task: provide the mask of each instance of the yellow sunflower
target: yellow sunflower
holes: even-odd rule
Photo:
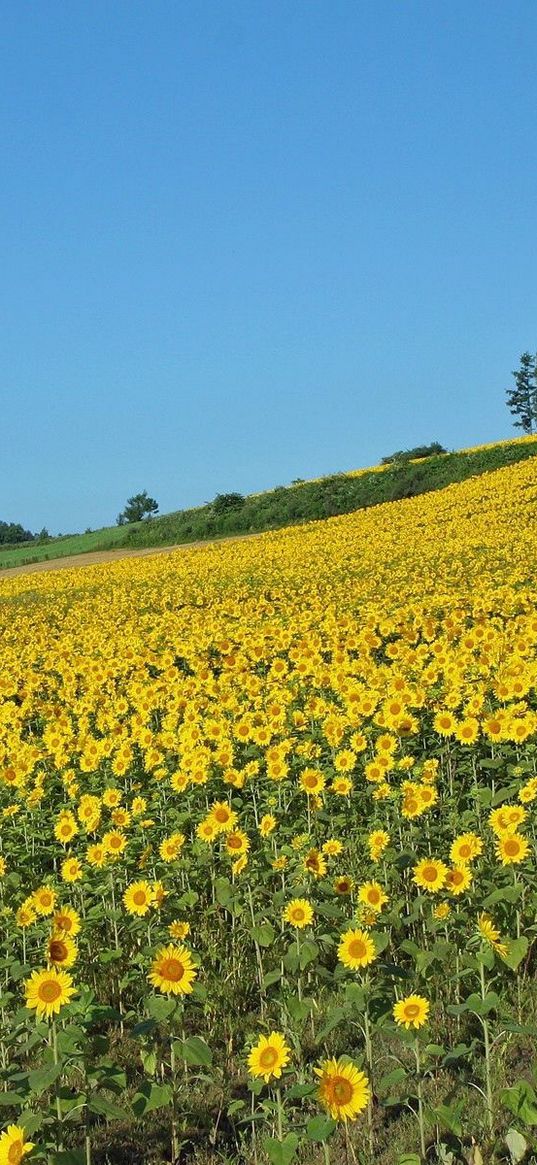
[[[338,949],[338,959],[346,967],[350,969],[356,969],[367,966],[376,959],[376,950],[373,940],[365,931],[358,929],[351,929],[342,934]]]
[[[51,934],[47,942],[45,954],[49,963],[56,967],[68,968],[72,966],[78,957],[78,947],[72,938],[68,937],[61,932]]]
[[[360,902],[377,913],[381,912],[383,907],[388,900],[388,897],[379,883],[375,881],[371,881],[363,884],[358,891],[358,898]]]
[[[368,1105],[371,1095],[369,1083],[365,1074],[350,1061],[341,1058],[328,1060],[321,1063],[320,1067],[314,1069],[315,1074],[319,1077],[318,1100],[328,1112],[333,1120],[340,1121],[354,1120]]]
[[[186,946],[170,944],[158,949],[154,958],[148,978],[152,985],[163,992],[178,995],[191,993],[193,989],[192,985],[197,973],[192,961],[192,957]]]
[[[419,887],[429,892],[434,893],[441,889],[445,884],[448,871],[447,866],[441,861],[431,858],[426,858],[419,862],[413,869],[413,881]]]
[[[75,993],[72,978],[67,972],[54,969],[34,971],[25,984],[26,1006],[30,1009],[35,1009],[39,1019],[49,1018],[59,1013],[62,1006],[70,1001],[71,996]]]
[[[282,1070],[288,1063],[290,1056],[290,1049],[281,1033],[272,1031],[268,1037],[260,1036],[258,1042],[252,1049],[248,1057],[248,1067],[251,1077],[263,1077],[266,1083],[273,1077],[277,1079],[281,1078]]]
[[[283,920],[289,923],[296,928],[301,929],[311,924],[314,914],[313,910],[309,902],[304,899],[293,899],[287,906],[283,913]]]
[[[125,908],[129,914],[144,916],[149,910],[155,899],[155,895],[152,887],[148,882],[143,880],[131,884],[125,891],[123,895],[123,901]]]
[[[430,1007],[430,1003],[424,997],[412,994],[396,1003],[393,1008],[393,1016],[397,1024],[405,1027],[407,1030],[411,1028],[418,1029],[426,1023]]]
[[[9,1125],[7,1129],[0,1137],[0,1165],[19,1165],[25,1156],[31,1152],[34,1147],[34,1143],[25,1140],[26,1133],[24,1129],[16,1125]]]
[[[518,864],[525,860],[528,854],[530,847],[528,840],[523,836],[515,832],[499,838],[496,844],[496,852],[498,857],[503,865]]]

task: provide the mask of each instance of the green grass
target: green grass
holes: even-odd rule
[[[215,513],[210,504],[193,509],[179,511],[126,526],[105,528],[86,534],[65,536],[42,543],[26,543],[13,547],[0,547],[0,569],[102,550],[148,548],[255,533],[347,513],[385,502],[403,499],[439,489],[474,476],[493,471],[537,455],[537,440],[528,442],[512,441],[478,449],[433,456],[420,461],[392,463],[381,469],[371,469],[359,474],[343,473],[251,495],[245,499],[243,505],[223,513]]]

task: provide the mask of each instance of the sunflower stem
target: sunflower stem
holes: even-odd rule
[[[61,1101],[59,1091],[60,1087],[59,1078],[58,1076],[55,1081],[55,1098],[57,1123],[56,1138],[58,1151],[62,1151],[63,1147],[62,1128]],[[53,1061],[56,1068],[59,1063],[57,1037],[57,1029],[55,1019],[52,1019],[52,1033]]]
[[[490,1043],[489,1026],[486,1016],[482,1016],[481,1021],[483,1029],[485,1057],[485,1077],[487,1120],[489,1131],[492,1132],[493,1128],[493,1101],[491,1075],[490,1052]],[[485,968],[482,961],[480,961],[480,973],[481,995],[483,1001],[486,996]]]
[[[283,1139],[283,1111],[281,1094],[281,1090],[277,1087],[276,1091],[277,1109],[277,1125],[278,1139],[281,1143]]]
[[[418,1118],[420,1138],[420,1149],[421,1157],[425,1160],[426,1153],[423,1106],[422,1087],[421,1066],[419,1044],[419,1037],[416,1035],[414,1049],[416,1064],[417,1085],[418,1107]]]

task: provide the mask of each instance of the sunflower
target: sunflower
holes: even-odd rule
[[[81,927],[80,916],[76,910],[69,906],[65,906],[60,908],[53,916],[53,925],[55,932],[62,932],[69,935],[73,939],[79,932]]]
[[[250,842],[246,834],[242,830],[236,829],[227,833],[226,840],[226,849],[229,854],[234,857],[238,857],[246,853],[250,847]]]
[[[313,769],[305,769],[299,778],[299,782],[303,790],[309,795],[317,795],[325,788],[325,780],[324,776],[319,770]]]
[[[377,913],[381,912],[383,907],[388,900],[388,897],[379,883],[373,881],[362,884],[358,892],[358,898],[360,902]]]
[[[210,844],[216,838],[218,831],[214,821],[210,818],[206,818],[196,827],[196,835],[199,840]]]
[[[58,967],[67,968],[71,967],[78,957],[78,948],[73,939],[66,936],[61,932],[54,932],[47,941],[45,954],[49,964]]]
[[[190,932],[190,923],[183,921],[176,921],[169,925],[168,931],[171,937],[177,940],[182,940],[186,938]]]
[[[457,896],[463,893],[470,885],[472,881],[472,873],[467,864],[461,864],[450,869],[446,875],[445,888],[452,895]]]
[[[493,919],[487,913],[481,913],[478,917],[478,931],[482,938],[487,942],[502,956],[507,955],[507,945],[501,941],[500,933],[494,923]]]
[[[179,855],[185,841],[185,836],[179,832],[173,834],[162,841],[159,848],[159,854],[162,860],[166,862],[170,862],[176,859]]]
[[[261,836],[264,837],[268,836],[275,828],[277,823],[275,817],[271,814],[265,814],[262,818],[259,825],[259,831]]]
[[[309,902],[304,899],[293,899],[287,906],[283,913],[283,920],[289,923],[296,928],[301,929],[311,924],[314,916],[313,910]]]
[[[343,896],[351,893],[354,885],[353,879],[348,875],[339,875],[334,879],[333,886],[334,891],[339,895]]]
[[[397,1024],[404,1026],[407,1030],[411,1028],[420,1029],[427,1021],[430,1005],[426,999],[418,995],[411,995],[399,1001],[393,1006],[393,1016]]]
[[[365,931],[358,929],[351,929],[342,934],[338,949],[338,959],[346,967],[353,970],[370,965],[376,958],[376,949],[373,941]]]
[[[445,884],[448,871],[447,866],[441,861],[431,858],[426,858],[419,862],[413,869],[413,882],[419,887],[429,892],[434,893],[442,888]]]
[[[24,1129],[16,1125],[9,1125],[7,1129],[0,1137],[0,1165],[19,1165],[25,1156],[31,1152],[34,1147],[34,1143],[25,1140],[26,1133]]]
[[[80,880],[82,876],[82,866],[79,860],[75,858],[66,858],[62,864],[60,872],[62,880],[66,882],[74,882]]]
[[[35,922],[37,916],[31,903],[23,902],[16,912],[15,918],[17,926],[24,929],[31,925]]]
[[[333,1120],[354,1120],[367,1106],[371,1097],[367,1076],[350,1061],[341,1058],[323,1061],[319,1068],[314,1069],[315,1074],[319,1077],[318,1100],[328,1112]]]
[[[288,1063],[290,1056],[290,1049],[281,1033],[272,1031],[268,1037],[262,1035],[255,1046],[251,1050],[248,1057],[248,1067],[251,1077],[262,1077],[267,1084],[271,1077],[278,1079],[282,1076],[282,1070]]]
[[[515,832],[499,838],[496,845],[496,852],[498,857],[503,865],[518,864],[526,859],[530,848],[528,840],[523,836]]]
[[[319,850],[311,848],[305,856],[303,862],[304,869],[315,877],[320,878],[326,874],[327,866],[326,860]]]
[[[337,839],[330,838],[322,845],[321,853],[325,856],[332,857],[340,855],[343,849],[343,845],[341,841]]]
[[[453,863],[460,865],[471,861],[482,853],[483,849],[483,843],[480,837],[476,834],[471,832],[462,834],[456,837],[453,842],[450,849],[450,857]]]
[[[367,843],[371,859],[376,862],[379,859],[386,848],[389,844],[390,840],[389,834],[383,830],[375,830],[367,837]]]
[[[171,944],[158,949],[154,958],[148,978],[152,985],[162,991],[175,995],[188,994],[192,992],[193,988],[192,984],[197,974],[193,964],[191,954],[186,947]]]
[[[48,1018],[59,1013],[62,1006],[70,1001],[71,996],[75,993],[75,989],[72,985],[72,977],[66,972],[54,968],[47,970],[35,970],[25,984],[26,1006],[30,1009],[35,1009],[39,1019]]]
[[[352,781],[347,777],[339,776],[332,779],[330,786],[330,791],[339,796],[349,796],[350,793],[353,787]]]
[[[143,880],[133,883],[127,887],[123,895],[123,901],[125,908],[129,914],[144,916],[149,910],[155,899],[155,895],[152,887],[148,882]]]
[[[443,921],[449,916],[451,909],[450,905],[447,903],[442,903],[434,907],[432,914],[434,918],[439,921]]]
[[[44,916],[52,915],[56,901],[56,892],[47,886],[43,886],[36,890],[32,897],[32,904],[37,914]]]
[[[238,813],[231,809],[227,802],[215,802],[213,805],[209,814],[209,818],[214,824],[217,832],[228,832],[234,829],[238,819]]]

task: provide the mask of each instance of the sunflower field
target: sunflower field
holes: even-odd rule
[[[244,541],[0,581],[0,1128],[0,1165],[45,1161],[53,1165],[192,1165],[206,1163],[411,1165],[533,1161],[537,1152],[537,849],[537,475],[533,459],[434,493]]]

